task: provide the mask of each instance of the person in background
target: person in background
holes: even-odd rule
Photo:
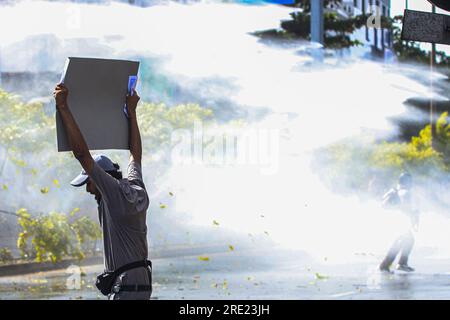
[[[392,245],[384,259],[380,264],[379,269],[384,272],[390,272],[390,267],[399,253],[400,253],[400,258],[398,263],[396,269],[407,272],[412,272],[415,270],[408,265],[408,260],[414,244],[414,234],[413,232],[418,230],[419,216],[419,211],[414,207],[413,196],[411,190],[413,185],[412,176],[406,172],[400,175],[397,187],[390,190],[383,196],[383,206],[386,208],[398,209],[409,217],[411,225],[407,232],[399,236]]]
[[[75,187],[86,186],[86,191],[94,196],[97,202],[99,219],[103,233],[105,274],[119,271],[121,274],[115,274],[107,287],[109,292],[105,293],[110,300],[129,299],[150,299],[152,289],[151,282],[151,263],[147,260],[148,256],[146,214],[149,204],[149,200],[143,180],[141,164],[142,156],[142,143],[137,121],[136,112],[137,105],[140,98],[135,91],[125,97],[129,117],[130,155],[127,178],[123,180],[119,165],[113,162],[105,155],[91,155],[85,140],[72,114],[67,101],[69,90],[64,84],[58,84],[53,93],[56,104],[56,108],[62,120],[71,150],[84,170],[70,183]]]

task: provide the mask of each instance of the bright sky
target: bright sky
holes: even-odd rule
[[[414,10],[425,11],[431,11],[431,4],[426,0],[408,0],[408,9]],[[393,16],[397,15],[402,14],[405,8],[405,6],[406,0],[391,0],[391,15]],[[445,11],[438,9],[437,10],[438,13],[445,13]]]

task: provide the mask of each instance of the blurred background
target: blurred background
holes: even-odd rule
[[[232,1],[15,1],[0,1],[0,178],[0,298],[99,298],[92,286],[92,278],[102,267],[102,243],[95,202],[84,190],[71,187],[68,182],[82,170],[71,154],[56,152],[55,111],[52,94],[67,57],[84,57],[140,60],[138,89],[141,99],[138,114],[144,147],[143,172],[151,203],[148,214],[150,256],[155,262],[155,298],[447,298],[447,263],[450,256],[448,197],[450,153],[448,74],[449,60],[445,46],[404,42],[400,38],[403,9],[433,10],[428,1],[324,1],[322,40],[311,37],[311,6],[308,0],[290,2]],[[390,279],[380,278],[373,272],[406,219],[400,214],[382,210],[380,197],[396,184],[400,172],[411,172],[421,213],[421,224],[411,262],[419,268],[415,276]],[[68,290],[65,268],[71,264],[81,265],[82,289]],[[98,149],[119,163],[125,171],[129,152]],[[378,26],[366,23],[375,14]]]

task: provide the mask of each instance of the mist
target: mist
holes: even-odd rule
[[[40,74],[42,78],[26,88],[18,82],[7,82],[9,91],[19,94],[24,100],[38,99],[45,102],[47,110],[52,111],[51,93],[67,56],[139,59],[143,62],[137,89],[144,101],[163,102],[170,104],[194,102],[212,109],[217,121],[216,131],[222,136],[233,135],[233,121],[244,121],[246,130],[277,132],[276,139],[259,138],[255,163],[164,163],[165,171],[159,175],[157,159],[153,158],[144,169],[144,177],[152,204],[149,211],[149,234],[151,246],[157,248],[214,244],[226,246],[261,248],[273,246],[302,251],[315,258],[326,257],[336,262],[348,262],[361,252],[382,255],[405,223],[405,217],[382,210],[379,198],[361,199],[358,193],[340,194],[330,189],[322,180],[315,152],[333,143],[369,132],[378,139],[390,139],[399,136],[398,128],[390,119],[394,117],[407,117],[406,100],[415,96],[449,101],[441,92],[431,92],[428,84],[430,76],[437,81],[446,77],[437,72],[432,75],[415,66],[366,60],[351,54],[343,58],[333,56],[318,64],[311,55],[298,53],[311,47],[310,43],[298,42],[294,46],[268,45],[258,40],[251,32],[278,27],[281,19],[287,19],[294,9],[273,5],[252,6],[235,4],[200,3],[188,5],[165,3],[143,8],[120,3],[94,4],[58,2],[22,1],[0,9],[0,29],[9,31],[0,34],[0,70],[4,72],[28,72]],[[61,187],[46,195],[45,202],[39,193],[23,192],[31,187],[26,177],[16,175],[12,163],[6,164],[2,179],[12,186],[8,194],[2,193],[0,203],[12,209],[24,206],[43,212],[58,210],[67,212],[77,206],[94,216],[95,202],[81,190],[68,187],[69,177],[78,174],[77,162],[68,155],[56,155],[56,148],[49,147],[40,159],[27,159],[43,163],[54,157],[67,162],[67,172],[62,173]],[[415,250],[440,258],[450,258],[449,217],[440,206],[425,198],[420,231],[417,236]],[[47,185],[60,174],[50,168],[39,172],[36,185]],[[268,172],[259,152],[263,147],[276,169]],[[114,155],[124,168],[127,159],[126,152],[105,152]],[[173,95],[167,94],[166,85],[173,88]],[[425,187],[439,189],[431,183]]]

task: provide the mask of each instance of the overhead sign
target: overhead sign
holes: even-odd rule
[[[437,14],[426,12],[410,10],[405,10],[403,20],[401,40],[424,42],[450,45],[450,16],[442,14]]]

